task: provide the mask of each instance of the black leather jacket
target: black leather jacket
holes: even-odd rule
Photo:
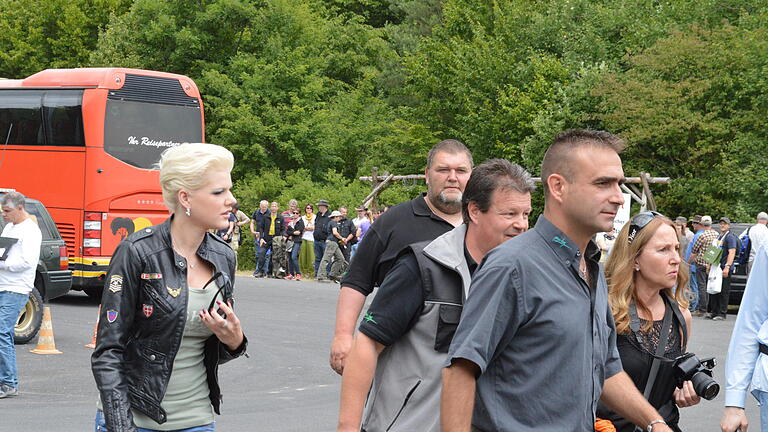
[[[136,431],[130,408],[140,411],[158,423],[163,423],[168,419],[161,405],[170,377],[175,356],[180,346],[187,316],[187,304],[188,298],[186,260],[171,249],[170,218],[163,224],[146,228],[129,236],[119,244],[112,258],[105,284],[98,328],[96,348],[92,356],[92,369],[100,395],[107,426],[111,432]],[[235,270],[234,252],[227,244],[212,234],[207,233],[197,252],[199,257],[211,263],[221,276],[215,279],[216,289],[221,288],[224,300],[232,299]],[[247,340],[233,353],[214,336],[205,342],[204,359],[211,402],[218,415],[221,395],[217,379],[218,365],[237,357],[245,352]]]

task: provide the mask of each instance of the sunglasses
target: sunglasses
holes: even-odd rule
[[[295,215],[299,215],[301,213],[297,212],[294,212],[291,214]]]
[[[645,211],[636,215],[632,218],[630,222],[630,226],[628,236],[628,243],[631,244],[634,239],[639,232],[641,230],[652,220],[657,216],[664,216],[660,213],[655,211]]]
[[[224,296],[222,292],[230,283],[229,279],[226,275],[219,271],[217,271],[202,288],[204,289],[213,282],[215,282],[215,284],[218,288],[209,305],[208,310],[212,309],[214,307],[216,300],[220,293]],[[217,311],[220,316],[224,319],[226,319],[226,315],[220,307]],[[223,299],[224,303],[228,303],[232,298],[223,297]]]

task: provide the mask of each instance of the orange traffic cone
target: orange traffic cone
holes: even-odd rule
[[[98,327],[100,315],[101,306],[99,304],[99,308],[96,323],[95,323],[92,335],[91,342],[83,346],[93,349],[95,349]]]
[[[38,343],[36,348],[29,351],[38,354],[62,354],[62,352],[56,349],[55,345],[50,311],[50,307],[44,307],[43,318],[39,334]]]

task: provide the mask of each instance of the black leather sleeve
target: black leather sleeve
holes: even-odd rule
[[[131,432],[136,431],[130,410],[128,382],[124,368],[125,362],[124,356],[134,318],[140,286],[139,276],[141,267],[141,259],[133,243],[127,240],[120,243],[112,257],[104,288],[98,326],[96,347],[91,359],[92,371],[100,394],[107,427],[112,432]]]

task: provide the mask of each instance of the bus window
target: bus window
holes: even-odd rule
[[[43,97],[43,116],[45,120],[46,141],[47,145],[60,146],[85,146],[84,140],[82,112],[82,91],[54,91],[46,91]]]
[[[0,139],[3,143],[7,142],[11,145],[44,145],[44,140],[42,123],[41,108],[42,91],[28,91],[8,90],[0,92]]]
[[[108,99],[105,120],[104,150],[114,157],[135,167],[146,169],[155,169],[161,153],[168,148],[186,142],[202,142],[202,125],[199,107],[160,104]]]

